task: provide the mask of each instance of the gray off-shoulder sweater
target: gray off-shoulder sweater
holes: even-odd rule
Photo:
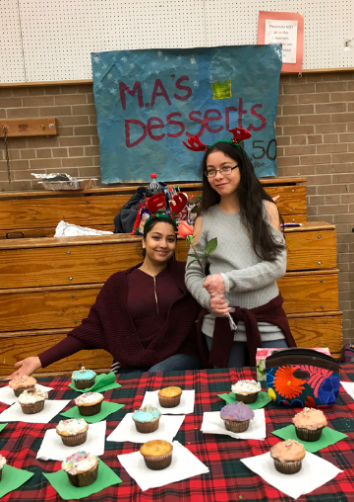
[[[208,241],[213,238],[217,237],[218,243],[217,249],[209,256],[210,274],[221,274],[224,281],[226,290],[225,297],[230,306],[237,306],[248,309],[258,307],[267,303],[277,296],[279,292],[276,281],[286,273],[286,248],[278,255],[275,261],[262,261],[253,250],[250,237],[247,230],[241,221],[240,213],[230,214],[224,213],[216,204],[203,213],[203,220],[201,235],[199,241],[195,246],[198,253],[202,254]],[[210,295],[203,286],[204,278],[198,262],[194,262],[186,268],[185,282],[188,289],[201,306],[211,311],[210,306]],[[261,321],[258,325],[262,341],[271,341],[285,338],[282,331],[276,326]],[[202,331],[210,338],[213,334],[216,314],[210,313],[204,317]],[[263,217],[269,226],[270,231],[278,242],[284,243],[284,235],[269,224],[266,208],[263,202]],[[234,337],[234,341],[246,341],[245,324],[239,321]],[[187,264],[194,259],[189,256]],[[194,252],[191,247],[190,253]]]

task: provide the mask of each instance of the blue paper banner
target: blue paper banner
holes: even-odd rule
[[[196,133],[204,144],[210,144],[220,139],[233,139],[228,130],[237,127],[247,128],[253,136],[245,142],[245,149],[252,160],[258,177],[276,175],[276,145],[274,125],[277,107],[280,70],[282,63],[280,45],[245,46],[186,49],[172,49],[125,51],[116,51],[92,54],[94,92],[97,114],[97,125],[100,144],[101,178],[103,183],[132,182],[148,182],[151,173],[156,173],[160,181],[194,181],[200,179],[199,168],[203,152],[191,152],[181,143]]]

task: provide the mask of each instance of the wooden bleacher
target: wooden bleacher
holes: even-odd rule
[[[86,316],[105,280],[114,272],[128,268],[141,262],[140,238],[124,234],[96,236],[53,238],[55,227],[60,219],[85,226],[113,230],[113,217],[136,190],[129,187],[119,187],[78,192],[33,192],[0,194],[0,354],[1,358],[0,375],[9,375],[15,362],[28,356],[37,354],[59,341]],[[338,301],[338,271],[336,267],[336,232],[334,226],[325,222],[306,222],[306,186],[304,177],[262,180],[270,196],[281,195],[277,204],[286,222],[301,222],[304,226],[285,230],[288,250],[287,275],[278,282],[293,334],[299,346],[310,347],[329,347],[334,358],[340,356],[342,345],[341,314]],[[70,372],[81,364],[99,371],[109,368],[112,358],[106,351],[83,351],[52,365],[42,372]],[[186,260],[187,250],[185,242],[178,240],[176,256],[178,260]],[[6,239],[6,233],[18,231],[25,234],[49,237]],[[194,183],[183,186],[183,190],[190,194],[200,193],[200,184]]]

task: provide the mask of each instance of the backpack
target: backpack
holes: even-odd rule
[[[121,209],[118,214],[114,218],[114,227],[115,225],[114,233],[131,233],[133,229],[136,217],[140,204],[145,201],[145,197],[146,187],[138,187],[137,191]]]
[[[148,187],[142,186],[137,188],[137,191],[121,209],[117,215],[113,219],[115,228],[113,233],[131,233],[133,229],[140,205],[145,202],[146,198],[146,191]],[[159,184],[162,188],[166,187],[165,183],[159,182]]]
[[[354,363],[354,346],[351,344],[346,344],[343,348],[342,352],[341,363]]]

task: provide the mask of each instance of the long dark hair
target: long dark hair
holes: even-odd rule
[[[209,154],[218,151],[223,153],[237,162],[240,172],[240,181],[236,191],[240,206],[240,214],[242,222],[248,231],[251,239],[253,249],[258,257],[266,261],[273,261],[284,248],[284,244],[277,242],[270,231],[263,217],[263,205],[262,201],[266,200],[274,203],[273,199],[269,196],[256,176],[251,161],[245,151],[241,147],[241,151],[232,144],[224,142],[218,142],[205,152],[201,166],[201,171],[203,182],[203,190],[202,207],[204,211],[220,202],[220,195],[211,187],[205,174],[206,167]],[[282,223],[284,222],[279,214]]]

